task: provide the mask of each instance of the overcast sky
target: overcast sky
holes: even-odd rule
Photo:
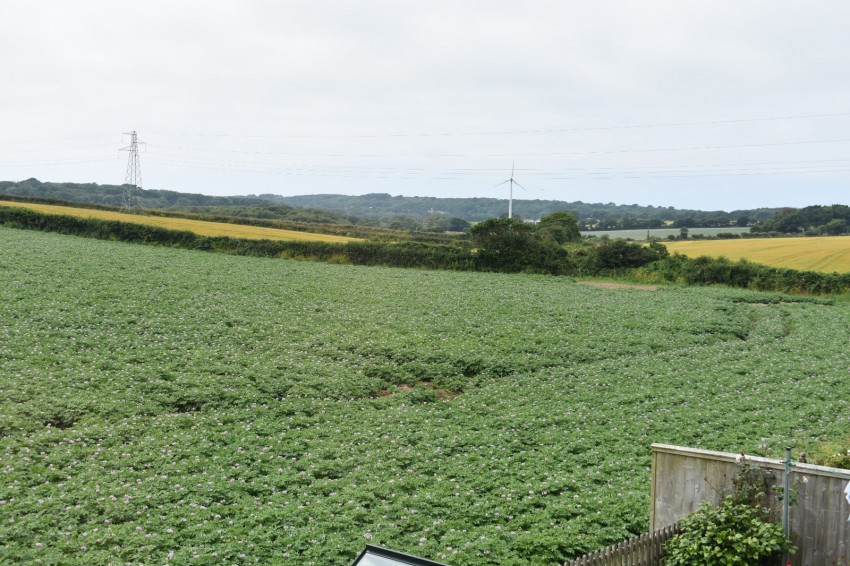
[[[221,195],[274,193],[284,195],[326,193],[508,198],[506,180],[515,160],[518,198],[671,206],[706,210],[847,203],[850,164],[850,1],[765,1],[629,1],[309,0],[185,2],[149,0],[132,4],[101,1],[31,1],[5,4],[0,47],[0,180],[70,181],[120,185],[125,179],[129,130],[138,131],[144,188]]]

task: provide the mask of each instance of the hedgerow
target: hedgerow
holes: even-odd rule
[[[249,256],[295,258],[337,263],[397,267],[584,276],[614,276],[698,285],[725,285],[756,290],[818,295],[850,293],[850,274],[806,272],[771,267],[743,261],[732,262],[724,258],[670,256],[663,245],[654,242],[646,246],[621,240],[610,240],[591,244],[563,246],[534,233],[532,226],[516,221],[506,223],[516,227],[516,234],[497,243],[471,248],[469,242],[437,243],[418,241],[371,241],[342,244],[308,241],[278,241],[199,236],[193,233],[123,222],[44,214],[22,208],[0,207],[0,226],[57,232],[71,235]],[[505,224],[506,219],[495,219]]]

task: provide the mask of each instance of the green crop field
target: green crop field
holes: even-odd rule
[[[358,267],[220,255],[0,228],[0,562],[36,564],[279,564],[348,565],[367,542],[457,565],[550,565],[648,529],[650,443],[657,442],[756,453],[850,433],[850,351],[846,346],[850,305],[715,288],[663,287],[656,291],[576,285],[566,278]]]

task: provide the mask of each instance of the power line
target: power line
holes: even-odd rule
[[[113,161],[117,159],[117,157],[113,156],[106,158],[99,158],[56,161],[19,163],[10,163],[8,162],[0,163],[0,167],[23,167],[46,166],[68,165],[75,164],[91,163],[98,162]]]
[[[75,136],[51,138],[33,139],[0,140],[0,144],[38,143],[41,143],[59,141],[65,141],[82,139],[103,138],[109,137],[115,139],[118,135],[114,133],[108,134],[91,135],[81,136]]]
[[[731,167],[746,166],[769,165],[804,164],[805,163],[823,163],[850,162],[850,159],[819,159],[817,160],[804,160],[782,161],[750,162],[745,162],[717,164],[685,165],[664,165],[632,166],[633,169],[655,169],[662,168],[666,169],[677,168],[702,167]],[[600,167],[596,169],[615,169],[610,167]]]
[[[336,171],[349,173],[382,171],[387,172],[405,172],[411,174],[422,174],[430,170],[422,167],[380,167],[356,165],[340,165],[293,163],[283,163],[275,161],[261,161],[246,159],[218,159],[201,156],[155,152],[145,152],[149,159],[156,161],[161,157],[172,160],[171,163],[185,162],[197,165],[207,164],[217,166],[227,164],[235,171],[241,167],[272,168],[280,168],[304,170]],[[629,166],[629,169],[640,170],[665,169],[681,169],[731,167],[775,166],[786,166],[804,164],[812,164],[843,163],[850,162],[850,159],[820,159],[818,160],[793,160],[712,164],[659,165]],[[576,167],[558,168],[523,167],[515,170],[530,175],[552,174],[553,170],[588,171],[596,170],[608,172],[617,170],[622,168],[610,167],[580,168]],[[476,174],[484,172],[504,172],[504,167],[446,167],[439,170],[458,175]]]
[[[763,175],[845,173],[850,171],[845,164],[844,169],[802,168],[777,170],[767,169],[712,170],[678,171],[649,171],[639,172],[610,170],[594,171],[575,169],[575,176],[556,176],[557,172],[541,173],[534,179],[546,181],[595,181],[619,179],[656,179],[755,176]],[[284,168],[250,169],[234,167],[218,167],[214,164],[192,163],[155,159],[154,163],[182,168],[238,173],[269,174],[293,177],[318,177],[348,179],[388,179],[392,180],[482,182],[489,179],[482,177],[462,177],[447,175],[440,175],[438,171],[431,175],[404,173],[357,171],[318,171],[307,168]],[[840,164],[831,167],[842,167]]]
[[[69,147],[51,148],[36,148],[18,149],[0,150],[0,153],[5,154],[25,153],[36,152],[42,153],[46,152],[67,151],[75,151],[73,150],[101,147],[109,147],[114,148],[114,143],[100,143],[96,144],[88,144]]]
[[[703,174],[684,174],[670,175],[662,177],[642,175],[631,175],[600,177],[585,179],[578,177],[567,177],[551,178],[547,180],[567,180],[600,181],[620,179],[654,179],[658,180],[665,179],[688,178],[721,177],[740,177],[763,176],[788,175],[813,174],[840,173],[845,173],[850,172],[850,168],[841,170],[820,170],[798,171],[767,171],[743,173],[725,173]]]
[[[693,146],[658,148],[646,148],[563,152],[491,153],[474,154],[470,153],[391,154],[387,153],[310,153],[276,152],[202,148],[187,146],[158,145],[157,147],[195,151],[245,154],[250,155],[273,155],[293,157],[312,157],[335,158],[345,157],[364,158],[505,158],[513,155],[527,157],[544,157],[567,156],[598,155],[635,153],[673,152],[713,150],[724,149],[739,149],[765,147],[776,147],[802,145],[845,143],[850,142],[850,138],[793,141],[746,144]]]
[[[562,128],[554,128],[465,132],[409,133],[374,134],[312,134],[300,135],[288,134],[266,135],[211,133],[212,134],[190,133],[149,133],[148,135],[183,137],[274,139],[332,139],[377,138],[431,137],[532,134],[539,134],[600,131],[691,126],[716,125],[821,118],[850,116],[850,112],[813,114],[770,117],[757,117],[734,119],[695,121],[646,124],[605,126]]]

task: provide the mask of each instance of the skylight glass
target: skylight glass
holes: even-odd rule
[[[391,550],[369,545],[366,548],[359,556],[352,566],[447,566],[440,563]]]

